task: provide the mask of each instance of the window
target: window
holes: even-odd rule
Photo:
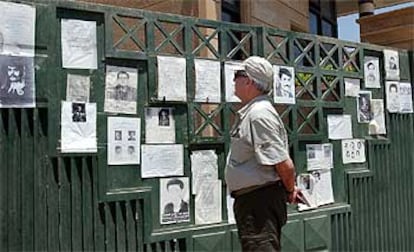
[[[309,11],[310,15],[309,20],[309,33],[320,35],[332,37],[338,37],[337,32],[336,9],[336,5],[335,0],[310,0],[309,5]]]
[[[222,9],[222,21],[226,21],[231,22],[240,23],[241,19],[240,18],[240,0],[223,0],[221,1],[222,5],[221,7]]]

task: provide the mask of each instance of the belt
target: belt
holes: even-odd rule
[[[237,190],[231,192],[231,197],[236,198],[240,196],[248,193],[258,189],[274,185],[276,185],[279,187],[285,188],[284,187],[283,183],[281,180],[277,180],[277,181],[265,183],[266,184],[257,185],[244,188]]]

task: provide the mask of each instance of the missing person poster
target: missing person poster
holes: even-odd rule
[[[180,101],[184,102],[187,101],[186,74],[186,59],[181,57],[165,56],[157,56],[158,76],[157,95],[157,99],[161,101]]]
[[[372,135],[386,134],[385,114],[384,113],[384,103],[383,99],[372,99],[371,102],[371,107],[373,116],[372,119],[369,124],[369,134]]]
[[[145,143],[175,143],[175,121],[173,113],[173,108],[169,107],[149,107],[145,109]]]
[[[195,86],[195,95],[194,102],[213,103],[221,103],[221,79],[220,62],[211,60],[203,59],[194,59],[195,69],[195,79],[196,77]]]
[[[61,108],[61,153],[90,153],[97,152],[96,122],[96,103],[76,103],[62,101]]]
[[[89,102],[90,84],[90,77],[88,76],[72,74],[68,74],[67,77],[67,86],[66,99],[67,101],[78,102]]]
[[[153,145],[145,144],[141,146],[141,174],[142,178],[162,177],[177,176],[184,176],[184,146],[181,144],[161,144]]]
[[[386,104],[388,112],[393,113],[398,113],[400,110],[400,106],[399,87],[399,82],[397,81],[387,81],[386,84]]]
[[[351,115],[343,115],[337,114],[339,115],[328,115],[327,117],[328,129],[328,135],[329,139],[335,140],[342,139],[347,139],[352,138],[352,124]]]
[[[379,62],[379,58],[376,57],[366,56],[364,58],[364,72],[365,88],[380,88],[380,79]]]
[[[62,57],[62,64],[63,68],[72,69],[97,69],[97,46],[96,25],[96,21],[88,21],[72,19],[61,19],[61,35]]]
[[[345,96],[352,97],[358,97],[358,94],[360,90],[360,79],[348,78],[344,78],[345,88]]]
[[[323,169],[329,169],[333,168],[333,149],[332,144],[328,143],[324,143],[326,144],[307,144],[306,146],[307,160],[307,170],[309,171]]]
[[[342,159],[344,164],[355,163],[363,163],[366,161],[365,152],[365,140],[363,139],[345,139],[347,140],[342,140]]]
[[[189,201],[190,197],[189,188],[189,179],[186,177],[175,177],[171,178],[166,178],[160,179],[160,224],[169,224],[185,222],[190,222],[190,206]]]
[[[122,117],[108,117],[108,122],[107,149],[108,165],[117,165],[140,164],[140,125],[141,123],[140,118]]]
[[[407,82],[400,82],[399,88],[400,106],[400,113],[413,113],[413,105],[412,88],[411,83]]]
[[[105,94],[104,111],[113,113],[136,114],[137,108],[137,98],[138,76],[138,70],[135,68],[115,66],[108,65],[106,67]]]
[[[385,49],[383,52],[384,52],[384,65],[386,76],[386,80],[400,80],[400,74],[399,59],[399,55],[398,51]]]
[[[357,100],[357,114],[358,122],[361,123],[368,123],[370,122],[372,118],[371,101],[372,95],[371,91],[360,91]]]
[[[274,102],[276,103],[291,104],[295,104],[295,75],[293,67],[283,66],[273,65],[274,75],[274,85],[273,89],[274,97]]]
[[[33,57],[20,57],[0,55],[0,107],[7,107],[22,108],[35,107],[35,92],[34,59]]]
[[[35,26],[36,10],[34,6],[23,4],[1,1],[0,4],[0,55],[7,55],[29,57],[34,57],[35,53]]]

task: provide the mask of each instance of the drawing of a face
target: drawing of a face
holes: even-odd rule
[[[20,67],[16,66],[8,66],[7,71],[8,77],[11,83],[12,82],[18,82],[22,80],[22,72]]]

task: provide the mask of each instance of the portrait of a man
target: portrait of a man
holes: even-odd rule
[[[189,221],[189,191],[188,178],[181,177],[179,178],[171,178],[161,179],[160,190],[161,194],[160,197],[161,203],[160,207],[161,215],[161,224],[165,224],[179,222]]]
[[[75,122],[86,122],[86,117],[85,104],[83,103],[72,103],[72,121]]]
[[[295,104],[295,78],[294,71],[295,71],[293,67],[285,66],[273,66],[274,72],[274,91],[273,89],[275,103],[290,104]]]

